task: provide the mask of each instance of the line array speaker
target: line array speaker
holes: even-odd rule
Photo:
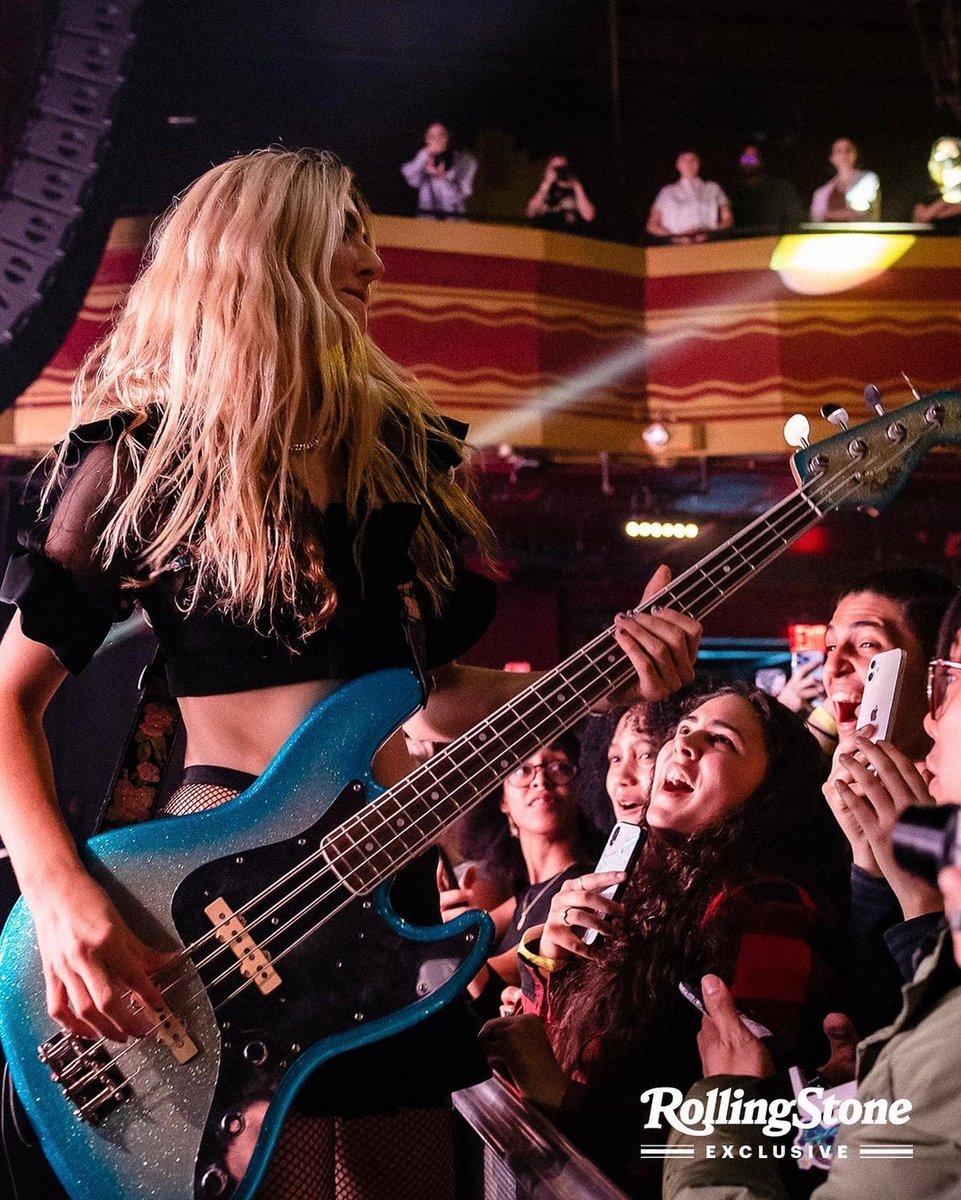
[[[113,219],[110,197],[115,128],[135,42],[135,20],[141,0],[62,0],[31,107],[0,192],[0,410],[6,408],[36,378],[59,347],[76,316],[97,267]]]

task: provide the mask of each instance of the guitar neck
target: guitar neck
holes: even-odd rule
[[[509,701],[327,836],[324,853],[338,864],[338,874],[356,892],[369,892],[433,843],[448,826],[479,802],[522,761],[581,720],[594,704],[628,681],[635,671],[615,640],[613,625]],[[823,512],[801,487],[712,552],[635,611],[672,608],[701,619],[818,522]]]

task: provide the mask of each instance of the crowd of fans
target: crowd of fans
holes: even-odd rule
[[[746,144],[740,156],[729,196],[718,182],[702,179],[700,155],[692,148],[684,148],[676,158],[677,180],[660,188],[650,209],[645,226],[648,237],[655,242],[686,244],[714,239],[732,229],[786,232],[804,223],[877,222],[882,218],[881,182],[876,172],[861,167],[858,146],[848,137],[838,137],[830,147],[829,162],[835,173],[816,189],[805,205],[792,181],[769,172],[758,144]],[[479,164],[476,156],[454,146],[450,129],[436,122],[426,130],[424,146],[401,169],[406,182],[417,191],[417,216],[464,220]],[[526,218],[537,227],[564,232],[587,233],[598,212],[568,155],[557,152],[548,157],[541,182],[526,206]],[[912,221],[950,232],[961,220],[961,138],[941,137],[933,145],[928,165],[934,192],[913,208]]]
[[[865,1095],[877,1095],[878,1074],[921,1053],[945,1057],[927,1067],[933,1087],[917,1071],[916,1092],[898,1091],[926,1110],[927,1176],[957,1174],[956,1101],[950,1100],[957,1045],[930,1045],[961,983],[946,928],[961,928],[961,871],[947,872],[940,889],[898,863],[891,835],[904,810],[961,799],[957,743],[950,740],[959,700],[952,683],[961,671],[961,600],[953,583],[930,571],[891,569],[852,582],[829,609],[822,685],[812,688],[807,666],[779,701],[748,685],[714,686],[706,679],[665,702],[638,705],[582,727],[579,771],[569,742],[533,755],[505,784],[500,813],[524,813],[491,837],[491,815],[462,822],[446,845],[451,856],[470,860],[458,885],[442,878],[440,901],[446,920],[478,903],[493,910],[500,932],[510,918],[514,954],[492,958],[472,990],[491,1063],[630,1192],[657,1195],[662,1164],[638,1147],[682,1139],[640,1099],[648,1088],[674,1088],[695,1098],[735,1077],[753,1095],[790,1097],[789,1067],[838,1085],[855,1078],[854,1047],[859,1038],[874,1037],[876,1050],[860,1062]],[[824,1175],[792,1160],[719,1166],[697,1150],[699,1166],[670,1162],[669,1194],[689,1197],[723,1184],[731,1197],[806,1195]],[[896,647],[907,655],[898,717],[888,741],[871,742],[872,726],[859,728],[859,707],[873,656]],[[583,821],[588,813],[605,834],[616,820],[642,826],[643,848],[627,875],[596,871]],[[927,978],[938,964],[924,1004],[902,1011],[901,984]],[[856,1167],[838,1167],[839,1196],[866,1195]],[[683,995],[703,982],[707,1015],[703,1019]],[[518,839],[529,872],[511,876],[512,836]],[[530,854],[534,827],[554,857]],[[741,1013],[763,1025],[764,1042],[743,1028]],[[738,1127],[730,1137],[763,1140],[757,1129]]]

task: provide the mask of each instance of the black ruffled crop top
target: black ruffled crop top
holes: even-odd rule
[[[172,696],[218,695],[323,678],[350,679],[384,667],[413,666],[402,612],[399,585],[417,580],[407,548],[422,514],[418,505],[395,502],[370,513],[365,531],[359,571],[353,555],[357,529],[344,504],[335,504],[317,517],[326,573],[335,586],[338,602],[332,620],[291,649],[275,633],[236,622],[219,610],[201,605],[187,614],[177,602],[189,565],[189,555],[136,591],[120,585],[138,572],[130,557],[118,556],[105,567],[95,547],[111,513],[98,510],[110,482],[116,440],[129,419],[120,415],[75,429],[59,499],[44,516],[21,534],[0,589],[0,599],[19,607],[24,635],[50,647],[63,665],[74,675],[84,669],[114,623],[131,616],[135,602],[141,605],[160,643]],[[454,588],[445,595],[439,616],[425,618],[426,666],[447,664],[471,646],[490,623],[496,602],[493,582],[459,565]],[[457,464],[446,444],[435,438],[430,447],[432,465],[440,471]],[[133,432],[145,444],[153,431],[148,422]],[[450,421],[452,432],[461,437],[467,427]]]

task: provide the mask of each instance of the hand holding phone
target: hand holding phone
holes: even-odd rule
[[[704,1002],[700,983],[681,981],[678,986],[681,995],[703,1015],[707,1015],[707,1010]],[[773,1036],[772,1031],[762,1024],[750,1018],[738,1011],[738,1017],[746,1029],[754,1036],[762,1040]]]
[[[873,656],[870,662],[857,720],[857,727],[859,731],[869,724],[875,728],[870,740],[874,742],[890,739],[895,725],[906,656],[904,650],[892,649]]]
[[[614,827],[602,852],[595,869],[596,873],[611,871],[623,871],[629,876],[638,854],[643,846],[646,835],[640,826],[620,820]],[[620,900],[626,885],[626,881],[612,885],[602,890],[599,894],[607,899]],[[587,928],[581,938],[586,945],[592,945],[600,934],[598,930]]]

